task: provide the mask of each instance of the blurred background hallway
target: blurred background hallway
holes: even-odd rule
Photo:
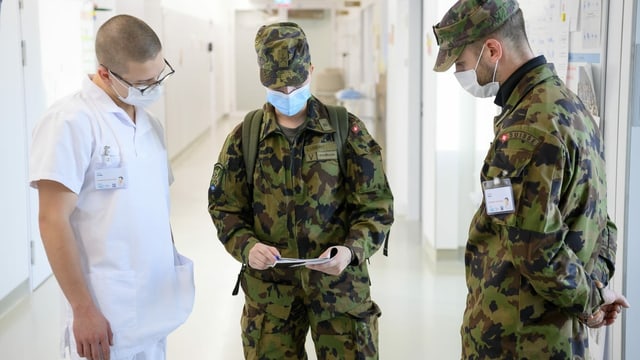
[[[144,20],[157,32],[163,44],[163,54],[177,72],[167,80],[163,98],[151,107],[166,129],[167,146],[176,179],[171,189],[173,230],[179,250],[195,261],[196,291],[195,310],[186,323],[168,338],[169,359],[242,359],[239,322],[243,298],[230,296],[240,265],[229,256],[218,241],[207,211],[207,190],[212,168],[225,136],[247,112],[264,104],[266,94],[260,82],[253,43],[256,30],[263,24],[291,20],[301,25],[308,37],[314,71],[311,82],[312,93],[327,103],[341,103],[362,119],[383,148],[386,171],[393,192],[396,221],[391,230],[389,258],[377,253],[370,261],[373,298],[381,306],[380,337],[381,359],[459,359],[460,349],[459,331],[466,293],[462,257],[470,221],[482,197],[478,176],[493,132],[492,120],[499,110],[490,99],[473,99],[460,87],[451,71],[440,75],[432,71],[439,46],[431,29],[456,0],[136,0],[0,0],[0,161],[3,165],[0,191],[0,360],[56,360],[58,352],[61,296],[44,252],[38,226],[37,192],[27,186],[32,127],[54,101],[78,89],[83,77],[96,70],[93,42],[96,29],[111,16],[128,13]],[[609,213],[618,226],[618,254],[616,274],[612,286],[625,294],[634,307],[640,304],[640,282],[633,280],[640,271],[640,264],[630,256],[640,253],[640,221],[640,177],[640,42],[640,6],[636,0],[520,0],[534,51],[552,60],[569,86],[576,92],[580,79],[594,86],[591,94],[605,138]],[[623,318],[602,335],[600,344],[608,344],[605,359],[639,359],[640,347],[633,334],[640,332],[640,311],[624,311]]]

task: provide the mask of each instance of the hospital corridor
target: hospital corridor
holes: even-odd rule
[[[388,255],[381,249],[366,260],[370,279],[371,299],[380,307],[378,359],[389,360],[460,360],[469,349],[471,335],[490,343],[500,337],[500,330],[484,328],[483,314],[464,317],[466,307],[481,304],[489,313],[527,299],[515,299],[501,273],[505,263],[518,261],[510,249],[488,250],[522,223],[513,214],[524,196],[551,196],[538,188],[525,193],[515,180],[528,175],[520,169],[500,170],[490,157],[518,139],[523,147],[542,141],[521,130],[500,135],[502,110],[523,105],[502,102],[497,75],[509,67],[505,59],[486,65],[482,59],[515,50],[505,45],[498,53],[489,37],[482,46],[439,51],[455,42],[451,30],[469,31],[468,26],[448,27],[447,21],[464,21],[471,11],[451,12],[461,4],[482,7],[487,24],[510,12],[522,17],[534,58],[513,75],[513,79],[543,62],[582,103],[599,137],[589,137],[588,144],[604,149],[601,169],[587,176],[603,176],[597,191],[607,192],[602,211],[617,227],[616,245],[609,237],[611,223],[594,237],[600,239],[607,233],[607,254],[575,261],[593,287],[587,302],[613,293],[624,295],[631,306],[619,313],[613,324],[579,334],[588,337],[590,360],[640,360],[640,280],[640,265],[633,257],[640,249],[640,145],[640,3],[631,0],[237,0],[0,0],[0,265],[0,360],[69,360],[61,342],[66,301],[43,246],[40,207],[44,197],[31,183],[34,162],[48,163],[50,157],[37,136],[40,122],[57,101],[97,82],[86,80],[89,74],[117,80],[129,95],[123,96],[110,85],[124,105],[136,93],[159,96],[148,108],[160,126],[171,174],[169,224],[164,232],[180,254],[193,261],[194,299],[191,314],[166,339],[166,360],[243,360],[243,290],[232,296],[242,265],[229,254],[220,240],[208,209],[210,192],[219,191],[217,160],[228,136],[250,111],[270,102],[281,116],[284,112],[272,101],[274,94],[291,100],[304,83],[270,88],[263,66],[268,62],[256,33],[264,25],[282,23],[304,28],[310,94],[325,105],[343,106],[359,119],[380,146],[385,178],[393,195],[393,220],[387,241]],[[160,39],[163,55],[152,80],[130,83],[124,75],[95,60],[99,27],[117,15],[130,15],[144,21]],[[96,189],[105,186],[119,189],[130,174],[112,171],[112,180],[99,175],[116,158],[106,144],[96,156],[108,165],[91,173]],[[475,281],[480,277],[492,277],[504,298],[482,302],[473,296],[495,284]],[[554,307],[545,300],[502,322],[523,325],[528,315]],[[528,255],[539,251],[560,272],[554,258],[577,241],[568,237],[553,256],[531,245]],[[520,149],[505,149],[503,159],[538,167],[545,156],[522,163]],[[520,275],[514,282],[536,296],[535,276]],[[93,142],[74,134],[66,150],[72,153]],[[570,202],[552,200],[542,206],[530,205],[527,211],[549,211]],[[615,273],[604,286],[598,277],[601,263],[609,272],[614,261]],[[305,345],[309,359],[318,360],[312,337],[309,331]],[[496,230],[495,236],[470,245],[471,238]],[[162,212],[151,205],[131,202],[131,208]],[[571,315],[576,323],[594,321],[588,314]],[[493,84],[497,85],[489,97],[476,96]],[[151,252],[142,251],[142,262],[153,263]],[[358,265],[354,248],[349,247],[352,261],[344,266]],[[552,223],[553,214],[543,213],[537,220]],[[591,157],[571,171],[597,163]],[[504,92],[517,89],[509,76]],[[483,256],[496,256],[495,261],[483,263]],[[558,232],[572,233],[563,222]],[[472,84],[464,84],[464,75],[472,75]],[[136,39],[117,41],[122,48]],[[543,262],[535,258],[526,271]],[[146,131],[145,114],[138,126]],[[578,127],[569,131],[571,136],[585,129]],[[482,216],[497,220],[487,226]],[[347,130],[359,135],[357,124]],[[128,236],[125,227],[113,231]],[[586,207],[581,215],[594,216]],[[339,150],[331,160],[341,160]],[[149,204],[165,204],[161,198]],[[560,100],[553,106],[568,106]],[[594,191],[583,197],[592,200]]]

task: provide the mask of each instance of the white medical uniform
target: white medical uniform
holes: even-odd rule
[[[59,101],[51,107],[34,129],[30,165],[30,180],[33,187],[37,186],[36,181],[45,179],[59,182],[78,195],[77,205],[71,216],[71,222],[81,255],[82,267],[90,290],[99,308],[110,323],[114,336],[111,351],[112,359],[130,359],[163,341],[169,333],[185,321],[191,311],[194,298],[193,263],[177,253],[172,243],[169,221],[169,186],[173,179],[169,166],[162,125],[146,111],[136,108],[136,123],[132,122],[126,113],[113,102],[105,92],[87,78],[83,83],[81,91]],[[76,353],[75,345],[71,347],[73,315],[67,302],[62,341],[63,348],[70,347],[69,352]]]

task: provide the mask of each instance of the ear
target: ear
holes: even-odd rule
[[[108,71],[104,66],[100,65],[97,69],[97,74],[103,82],[111,81],[110,80],[110,75]]]
[[[493,64],[503,57],[502,49],[502,45],[501,42],[496,39],[492,38],[488,38],[490,39],[487,39],[485,45],[486,49],[485,53],[490,56],[490,59]]]

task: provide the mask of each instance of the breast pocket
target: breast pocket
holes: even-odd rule
[[[531,162],[532,158],[532,154],[527,151],[518,150],[508,149],[502,149],[493,154],[493,157],[486,159],[483,173],[484,175],[484,180],[505,179],[509,179],[511,183],[514,204],[514,212],[510,213],[493,215],[490,216],[493,222],[500,225],[515,226],[522,207],[521,199],[524,189],[523,179],[527,173],[527,168]],[[483,201],[483,211],[487,212],[486,205]]]
[[[97,145],[94,157],[96,158],[97,166],[99,168],[115,168],[121,166],[121,153],[119,148],[116,144],[112,143],[101,143]]]
[[[322,182],[329,182],[339,176],[340,170],[337,148],[336,142],[329,142],[325,143],[321,143],[304,146],[303,177],[305,183]]]

